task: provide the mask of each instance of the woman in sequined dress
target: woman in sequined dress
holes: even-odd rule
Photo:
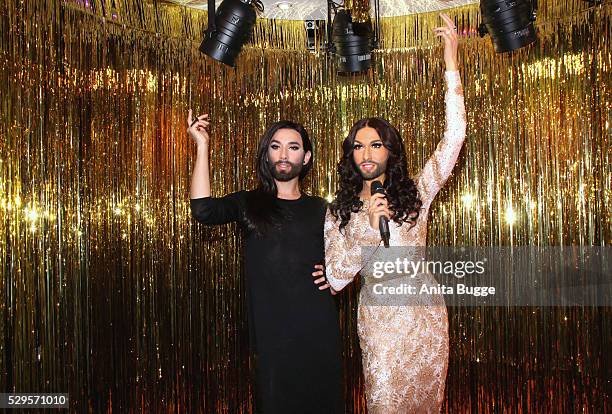
[[[453,170],[465,137],[466,125],[463,92],[457,64],[457,33],[452,20],[443,13],[444,26],[434,29],[436,36],[443,38],[444,48],[446,95],[446,130],[434,153],[414,180],[407,177],[407,160],[402,140],[397,130],[386,121],[379,118],[366,118],[356,123],[343,143],[343,157],[339,164],[340,182],[335,201],[330,205],[325,221],[326,275],[334,290],[341,290],[359,274],[366,280],[373,276],[361,268],[361,246],[379,246],[381,241],[378,225],[381,214],[389,217],[390,246],[426,246],[427,219],[431,203]],[[443,402],[449,350],[447,311],[442,297],[432,295],[425,306],[380,306],[367,304],[362,287],[358,312],[358,331],[362,353],[368,414],[385,413],[439,413]],[[375,181],[383,182],[387,196],[379,194],[371,195],[370,184]]]

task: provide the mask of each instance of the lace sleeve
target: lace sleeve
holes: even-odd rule
[[[352,240],[339,230],[340,220],[335,218],[328,209],[326,216],[324,228],[326,276],[331,286],[337,291],[342,289],[351,282],[362,268],[361,245],[378,245],[380,241],[380,236],[377,231],[369,227],[360,235],[358,240],[354,238]]]
[[[423,206],[428,206],[449,177],[455,165],[466,135],[466,120],[464,99],[460,76],[458,71],[446,71],[445,76],[447,90],[445,96],[446,112],[446,127],[443,138],[438,144],[434,154],[429,158],[424,167],[415,180]]]

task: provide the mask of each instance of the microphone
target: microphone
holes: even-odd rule
[[[390,220],[384,215],[379,217],[379,227],[381,238],[384,243],[384,245],[387,249],[389,246],[389,242],[390,234],[388,221]],[[371,185],[371,194],[373,195],[379,193],[386,195],[385,189],[380,181],[374,181]]]

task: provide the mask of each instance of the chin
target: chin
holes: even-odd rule
[[[360,170],[362,178],[365,180],[374,180],[380,177],[381,177],[382,173],[376,173],[378,172],[372,173],[366,173]]]

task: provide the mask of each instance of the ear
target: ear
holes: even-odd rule
[[[303,164],[304,165],[308,164],[308,163],[310,160],[312,155],[311,151],[307,151],[305,154]]]

